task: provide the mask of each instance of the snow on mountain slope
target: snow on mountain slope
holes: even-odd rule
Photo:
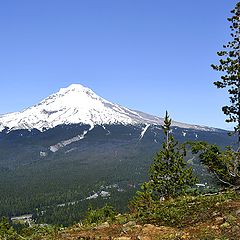
[[[78,123],[89,124],[91,128],[95,125],[112,124],[139,124],[137,123],[160,125],[163,123],[163,119],[141,112],[132,110],[110,102],[97,95],[90,89],[78,84],[73,84],[66,88],[61,88],[59,92],[51,95],[39,103],[20,112],[16,112],[0,116],[0,132],[7,127],[9,131],[19,129],[37,129],[41,131],[63,124],[74,124]],[[210,128],[173,122],[173,126],[177,126],[187,128],[195,128],[198,129],[211,131],[215,129]]]

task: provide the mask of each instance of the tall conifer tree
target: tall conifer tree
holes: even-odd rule
[[[218,71],[223,72],[220,80],[213,83],[218,87],[216,88],[227,88],[228,90],[230,102],[229,105],[223,106],[222,110],[227,117],[226,122],[231,122],[236,123],[234,129],[238,136],[238,153],[240,150],[240,2],[238,2],[235,7],[231,12],[233,15],[227,20],[230,22],[231,36],[232,40],[225,45],[223,45],[223,50],[216,53],[222,58],[219,61],[219,65],[211,65],[214,70]]]
[[[146,218],[151,218],[151,214],[154,214],[155,210],[156,203],[158,204],[160,200],[167,199],[177,196],[185,192],[185,190],[193,186],[197,182],[197,178],[193,176],[192,168],[187,166],[187,165],[184,161],[184,157],[186,152],[184,147],[179,147],[178,143],[175,140],[171,133],[171,120],[167,112],[166,113],[164,123],[162,127],[165,135],[165,140],[162,144],[162,149],[157,153],[151,166],[149,171],[150,175],[148,182],[144,182],[141,187],[142,191],[138,191],[137,194],[130,203],[130,208],[134,214],[143,219]]]
[[[238,136],[238,144],[237,148],[234,152],[231,164],[232,168],[227,167],[229,175],[234,178],[239,178],[240,174],[240,2],[238,2],[233,10],[231,11],[232,15],[228,20],[230,22],[231,36],[231,40],[225,45],[223,45],[223,50],[216,53],[221,58],[218,65],[211,65],[214,70],[219,71],[223,73],[220,80],[213,82],[218,88],[225,88],[228,90],[230,102],[229,105],[223,106],[222,110],[227,117],[226,122],[230,122],[235,123],[234,129]]]
[[[179,148],[178,145],[170,131],[171,121],[167,112],[166,113],[164,123],[162,127],[165,135],[165,140],[162,145],[162,149],[155,155],[154,161],[150,168],[150,180],[152,187],[154,198],[164,197],[166,198],[173,197],[183,192],[188,188],[192,186],[196,183],[196,178],[193,176],[191,167],[186,168],[186,163],[184,162],[185,150],[184,148]]]

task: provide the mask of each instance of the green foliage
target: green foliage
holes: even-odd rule
[[[169,199],[175,197],[184,193],[198,181],[193,175],[192,168],[187,166],[187,165],[184,161],[184,157],[186,154],[185,148],[179,148],[178,144],[170,133],[171,119],[170,120],[167,111],[166,113],[163,129],[165,136],[165,141],[162,145],[162,149],[158,152],[150,168],[150,182],[145,182],[142,186],[142,191],[138,191],[136,196],[130,203],[130,209],[138,218],[143,219],[146,217],[153,216],[156,212],[156,208],[155,210],[156,203],[159,203],[161,199]]]
[[[200,156],[201,161],[208,167],[209,171],[214,173],[216,176],[223,184],[231,186],[231,185],[235,186],[240,184],[240,172],[239,174],[240,167],[239,162],[240,164],[240,3],[239,1],[231,12],[233,16],[227,19],[230,23],[231,34],[232,40],[222,47],[225,49],[216,53],[221,58],[219,61],[219,65],[211,65],[214,70],[222,72],[222,75],[220,80],[213,82],[218,88],[227,88],[229,96],[230,101],[229,105],[223,106],[222,110],[227,117],[226,122],[231,122],[235,123],[234,129],[238,136],[238,147],[236,151],[229,149],[224,151],[220,151],[218,147],[213,145],[207,145],[198,146],[202,152]]]
[[[231,200],[239,200],[239,194],[232,192],[226,192],[228,193],[206,196],[202,195],[194,196],[190,196],[186,195],[160,202],[155,201],[151,203],[151,207],[149,204],[148,214],[136,215],[137,219],[143,223],[150,223],[160,225],[170,226],[175,227],[183,227],[193,225],[199,222],[207,221],[212,218],[213,214],[223,213],[229,214],[229,210],[225,204]]]
[[[17,234],[13,227],[10,224],[7,218],[3,217],[0,223],[0,239],[9,240],[16,240],[20,239]]]
[[[158,152],[154,159],[154,161],[150,168],[150,184],[152,189],[153,197],[158,200],[162,197],[168,198],[173,197],[185,192],[186,189],[194,185],[197,180],[193,176],[191,167],[187,168],[186,165],[187,165],[184,161],[184,156],[187,154],[184,148],[180,148],[174,138],[170,133],[171,120],[166,112],[163,129],[165,134],[166,140],[162,145],[162,149]]]
[[[231,33],[232,41],[230,41],[225,45],[223,46],[224,50],[217,52],[217,55],[222,58],[219,61],[219,65],[211,65],[214,70],[218,71],[223,72],[220,80],[213,83],[218,87],[216,88],[227,88],[228,90],[230,100],[230,104],[226,106],[222,107],[222,110],[228,117],[225,122],[232,122],[236,123],[235,131],[239,133],[240,121],[240,54],[239,56],[240,46],[239,42],[240,40],[240,2],[238,2],[235,7],[231,12],[234,15],[227,20],[232,24],[230,25]]]
[[[193,142],[191,143],[190,143],[193,155],[194,154],[198,154],[201,162],[206,166],[210,172],[214,174],[223,186],[239,186],[240,182],[239,153],[234,151],[230,148],[228,146],[225,150],[221,150],[217,145],[212,145],[205,142]]]
[[[124,212],[128,202],[137,191],[134,187],[148,179],[147,173],[154,153],[158,151],[163,140],[163,134],[157,127],[151,126],[139,142],[139,136],[144,126],[120,126],[110,125],[105,127],[112,133],[106,135],[102,126],[96,126],[83,141],[76,142],[53,154],[49,150],[49,146],[66,139],[73,137],[81,133],[90,126],[68,125],[70,126],[61,126],[41,132],[23,130],[13,131],[8,134],[1,132],[0,137],[0,182],[5,182],[0,187],[0,216],[18,216],[27,213],[34,214],[38,223],[61,224],[68,226],[81,219],[90,202],[95,207],[103,206],[107,203],[114,206],[119,211]],[[227,138],[227,131],[218,131],[212,132],[189,129],[185,138],[182,133],[182,128],[174,127],[174,137],[180,142],[196,139],[196,133],[199,140],[204,140],[224,146],[231,144],[231,138]],[[110,192],[111,196],[105,200],[100,197],[95,200],[82,200],[87,198],[92,191],[98,192],[101,186],[107,185],[118,184],[123,191],[119,192],[115,189],[102,189]],[[194,167],[201,176],[202,169],[198,162],[194,162]],[[40,158],[39,151],[48,151],[48,156]],[[75,207],[67,206],[70,202],[80,202]],[[65,152],[76,147],[76,151]],[[36,215],[36,208],[42,214]],[[61,204],[66,204],[66,206],[57,207]],[[152,143],[155,138],[157,143]]]
[[[0,222],[0,239],[7,240],[19,240],[23,239],[28,240],[44,240],[44,239],[48,240],[52,240],[57,238],[58,231],[59,229],[58,228],[54,226],[48,225],[43,226],[37,225],[33,227],[29,227],[25,225],[21,226],[21,230],[18,225],[19,233],[17,233],[6,217],[3,217],[1,221]]]
[[[22,239],[40,240],[41,239],[52,240],[57,239],[58,230],[60,230],[57,227],[49,225],[44,225],[46,226],[37,226],[24,228],[21,232]]]
[[[153,211],[154,202],[153,197],[153,192],[152,187],[150,182],[144,182],[141,187],[141,191],[137,191],[136,194],[136,196],[131,200],[129,204],[129,208],[135,217],[139,219],[143,219],[146,217],[144,216],[149,216],[151,215],[151,211]]]
[[[106,205],[103,207],[98,209],[94,209],[91,207],[89,207],[85,218],[83,222],[86,224],[97,224],[102,223],[106,221],[112,221],[116,215],[117,214],[113,207],[108,205]]]

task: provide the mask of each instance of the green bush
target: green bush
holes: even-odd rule
[[[107,221],[113,221],[114,217],[116,216],[116,212],[112,206],[106,205],[103,207],[98,209],[94,209],[91,207],[89,207],[85,217],[84,222],[86,224],[90,224],[97,223],[95,224],[101,223]]]
[[[3,217],[0,223],[0,239],[9,240],[16,240],[20,239],[18,235],[14,229],[10,224],[7,218],[5,217]]]
[[[49,225],[44,225],[46,226],[37,226],[24,228],[21,232],[21,236],[22,236],[26,239],[36,240],[45,239],[52,240],[56,238],[58,231],[57,227]]]
[[[171,226],[176,227],[180,227],[189,226],[195,223],[211,219],[213,212],[220,212],[229,211],[226,207],[226,202],[231,201],[229,200],[239,199],[240,197],[237,193],[231,192],[226,193],[206,196],[202,195],[196,196],[182,196],[174,199],[170,199],[162,202],[156,201],[152,201],[151,206],[150,203],[148,209],[139,208],[135,208],[134,216],[143,223],[151,223],[159,225]]]

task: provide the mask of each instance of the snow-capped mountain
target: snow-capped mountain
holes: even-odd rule
[[[55,127],[64,124],[68,125],[81,123],[90,125],[92,128],[96,125],[113,124],[133,125],[138,123],[149,125],[162,125],[163,119],[138,111],[129,109],[110,102],[99,96],[90,89],[78,84],[73,84],[66,88],[62,88],[56,93],[51,95],[37,104],[22,111],[3,115],[0,116],[0,131],[6,128],[10,131],[20,129],[37,129],[41,131]],[[211,131],[215,129],[195,125],[183,124],[184,123],[173,122],[173,126]]]
[[[40,206],[49,206],[53,204],[57,206],[64,206],[65,202],[78,202],[83,207],[89,205],[85,201],[90,201],[96,197],[101,198],[109,192],[108,203],[126,201],[125,206],[135,187],[147,180],[147,173],[154,155],[161,147],[165,137],[161,127],[163,119],[151,115],[114,104],[98,96],[92,90],[76,84],[62,89],[58,92],[51,95],[39,103],[22,111],[4,115],[0,115],[0,183],[3,203],[0,202],[0,212],[7,209],[6,215],[16,214],[16,206],[19,206],[19,202],[23,203],[22,213],[28,212],[29,208],[23,208],[31,202],[34,209]],[[172,133],[175,139],[180,143],[188,141],[206,141],[212,144],[216,144],[222,147],[232,146],[236,139],[228,137],[228,131],[173,122]],[[192,158],[187,162],[192,165],[194,171],[204,183],[212,180],[196,158]],[[10,202],[5,200],[4,195],[9,195]],[[106,186],[118,186],[111,189]]]

